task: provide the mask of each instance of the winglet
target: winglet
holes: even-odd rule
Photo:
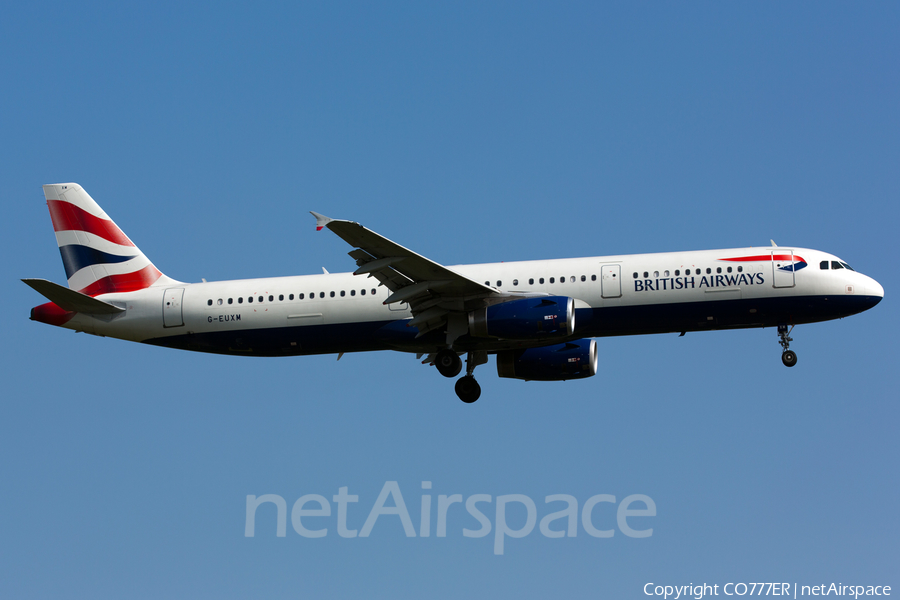
[[[316,230],[319,231],[323,229],[329,223],[334,220],[326,216],[312,211],[309,212],[315,217],[317,221],[316,226]]]

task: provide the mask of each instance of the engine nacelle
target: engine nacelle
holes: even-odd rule
[[[501,351],[497,355],[497,369],[499,377],[538,381],[558,381],[590,377],[597,374],[598,358],[596,341],[583,339],[566,343],[522,350]]]
[[[469,313],[469,333],[476,337],[492,337],[527,340],[570,336],[575,329],[575,318],[574,299],[562,296],[525,298],[496,304]]]

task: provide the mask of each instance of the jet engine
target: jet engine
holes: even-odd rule
[[[541,381],[557,381],[590,377],[597,373],[598,361],[596,341],[583,339],[555,345],[519,350],[502,351],[497,354],[497,368],[499,377]]]
[[[496,304],[469,313],[469,333],[476,337],[494,337],[519,340],[565,337],[573,333],[575,326],[575,304],[572,298],[561,296],[525,298]]]

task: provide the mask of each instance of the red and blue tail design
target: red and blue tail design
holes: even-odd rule
[[[108,216],[80,185],[73,183],[44,185],[43,187],[68,281],[69,288],[93,297],[100,294],[130,292],[156,285],[164,285],[173,281],[161,273]]]

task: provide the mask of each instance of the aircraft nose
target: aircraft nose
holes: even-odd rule
[[[878,298],[876,303],[880,301],[884,296],[884,290],[882,286],[875,279],[869,278],[866,285],[866,291],[867,295]]]

